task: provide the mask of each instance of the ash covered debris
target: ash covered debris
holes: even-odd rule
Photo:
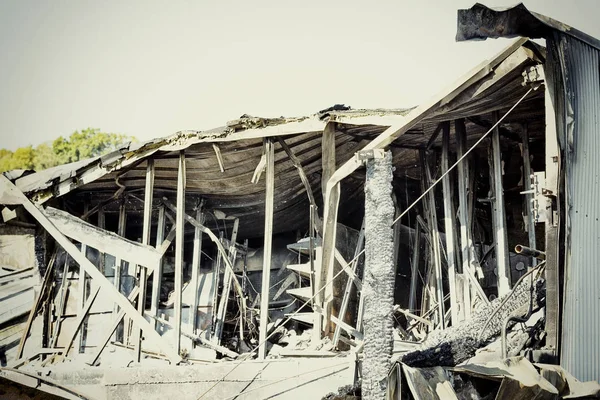
[[[417,367],[454,366],[474,356],[476,351],[488,343],[488,341],[500,335],[504,321],[511,317],[521,317],[528,314],[530,304],[535,309],[545,306],[545,289],[544,282],[541,278],[531,285],[527,277],[509,293],[481,307],[475,311],[471,318],[444,330],[433,330],[418,350],[405,354],[402,358],[402,362],[410,366]]]

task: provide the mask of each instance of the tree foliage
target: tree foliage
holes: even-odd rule
[[[94,128],[89,128],[80,131],[76,131],[66,138],[60,137],[51,142],[39,144],[35,149],[31,146],[19,148],[13,152],[5,149],[0,149],[0,172],[16,169],[32,169],[38,171],[58,165],[73,162],[92,157],[98,156],[111,151],[123,144],[130,141],[135,141],[135,137],[112,133],[106,133]]]

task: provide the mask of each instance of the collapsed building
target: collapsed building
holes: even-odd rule
[[[68,398],[155,398],[170,392],[184,398],[294,398],[310,392],[317,399],[347,384],[343,397],[356,396],[359,381],[364,398],[454,398],[458,396],[544,398],[600,394],[597,382],[600,378],[596,252],[598,247],[598,167],[592,157],[598,144],[599,41],[522,7],[497,12],[478,5],[459,13],[459,40],[503,36],[545,37],[547,46],[519,37],[495,57],[481,64],[428,102],[413,109],[365,110],[336,105],[304,118],[259,118],[246,115],[210,131],[188,131],[143,143],[127,144],[106,155],[33,173],[14,171],[1,177],[2,224],[0,228],[0,336],[3,379]]]

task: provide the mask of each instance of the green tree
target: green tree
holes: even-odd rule
[[[13,152],[6,149],[0,149],[0,172],[16,169],[34,169],[38,171],[62,164],[73,162],[92,157],[98,156],[116,149],[121,145],[127,142],[136,140],[134,137],[112,133],[106,133],[94,128],[89,128],[80,131],[76,131],[67,138],[59,137],[51,143],[43,143],[34,148],[30,146],[20,148]]]
[[[43,170],[57,165],[59,164],[58,157],[54,152],[51,146],[47,143],[42,143],[35,148],[34,161],[34,169],[37,171]]]
[[[115,149],[120,145],[128,141],[134,140],[134,138],[119,134],[101,132],[99,129],[89,128],[83,130],[74,132],[70,137],[66,139],[61,136],[55,140],[52,145],[53,151],[58,158],[59,163],[66,163],[73,162],[100,155]]]

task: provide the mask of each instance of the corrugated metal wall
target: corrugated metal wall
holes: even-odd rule
[[[571,36],[555,34],[557,47],[562,69],[563,80],[566,97],[564,106],[557,110],[557,124],[562,123],[563,143],[565,152],[567,219],[564,301],[561,352],[561,365],[580,380],[600,380],[600,156],[600,50]]]

